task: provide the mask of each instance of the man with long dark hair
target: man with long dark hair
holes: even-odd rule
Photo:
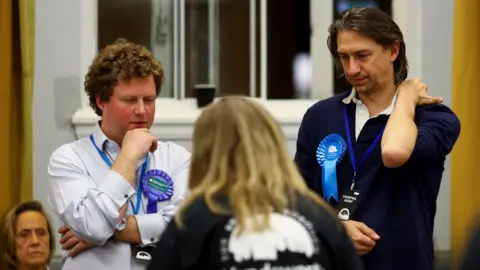
[[[309,108],[303,119],[299,132],[295,159],[309,187],[321,194],[338,212],[338,218],[342,220],[357,250],[362,256],[367,270],[386,270],[406,269],[431,270],[434,263],[433,232],[436,201],[440,186],[446,156],[450,153],[460,133],[459,119],[450,109],[442,104],[443,98],[430,96],[424,83],[416,79],[407,81],[408,64],[403,36],[397,24],[387,15],[377,8],[365,7],[346,10],[333,22],[329,29],[328,47],[339,70],[353,87],[349,91],[321,101]]]

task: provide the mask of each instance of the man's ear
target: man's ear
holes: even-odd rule
[[[393,63],[397,58],[400,52],[400,42],[396,41],[390,46],[390,61]]]
[[[104,111],[103,110],[105,107],[105,103],[101,101],[99,96],[96,96],[96,102],[97,106],[101,109],[100,110]]]

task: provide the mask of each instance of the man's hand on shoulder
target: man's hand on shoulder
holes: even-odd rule
[[[364,255],[368,253],[372,250],[376,243],[380,238],[374,231],[363,223],[355,221],[350,220],[348,221],[344,221],[342,222],[348,234],[353,242],[355,248],[360,255]]]
[[[434,104],[439,104],[443,102],[443,98],[435,96],[428,96],[428,90],[427,85],[418,79],[410,79],[402,82],[398,87],[398,92],[400,96],[405,97],[412,101],[416,106],[420,106]]]
[[[443,103],[443,98],[439,97],[429,96],[427,90],[426,84],[417,79],[403,81],[397,88],[397,98],[394,109],[388,121],[383,134],[381,144],[383,165],[389,168],[397,168],[403,166],[410,158],[413,152],[417,140],[418,130],[415,120],[416,107],[425,105],[438,104]]]
[[[64,250],[68,250],[68,256],[70,257],[74,257],[80,253],[95,246],[94,245],[94,244],[89,243],[80,239],[66,226],[63,226],[58,229],[58,234],[59,232],[62,236],[59,242]]]

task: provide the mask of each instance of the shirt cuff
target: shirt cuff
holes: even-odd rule
[[[115,171],[109,170],[107,176],[103,182],[99,187],[99,189],[110,197],[117,205],[119,207],[123,206],[128,200],[132,196],[137,192],[135,190],[122,175]]]
[[[162,233],[166,229],[167,221],[165,220],[160,212],[155,214],[149,214],[137,215],[135,216],[140,234],[141,241],[142,245],[150,245],[156,243],[159,239]]]
[[[116,225],[116,230],[121,231],[123,231],[125,229],[126,225],[126,219],[127,218],[123,217],[120,223]]]

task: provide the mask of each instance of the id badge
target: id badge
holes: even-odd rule
[[[143,260],[152,260],[152,258],[151,253],[153,249],[150,247],[142,247],[134,245],[132,245],[132,255],[135,256],[136,259]]]
[[[339,220],[346,221],[350,220],[353,215],[356,208],[358,197],[359,199],[360,193],[358,190],[345,189],[340,198],[339,204],[338,207],[339,211],[337,216]]]

